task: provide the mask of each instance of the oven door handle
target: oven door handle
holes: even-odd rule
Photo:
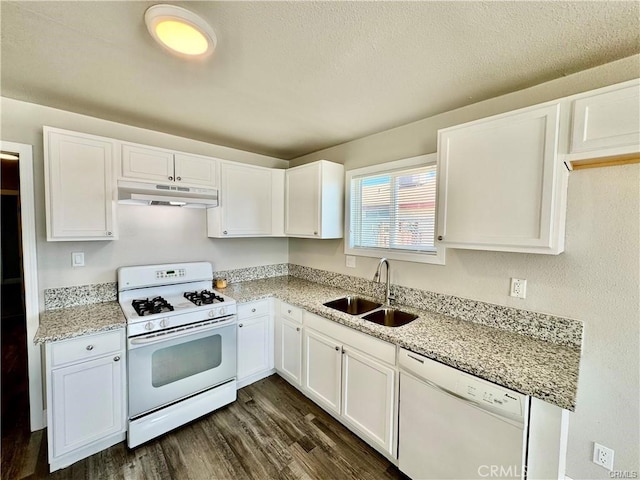
[[[129,341],[130,348],[134,348],[152,344],[164,342],[185,336],[198,334],[233,325],[234,324],[226,323],[222,325],[215,323],[213,324],[205,325],[197,327],[190,326],[179,328],[171,332],[154,334],[149,334],[138,337],[130,338]]]

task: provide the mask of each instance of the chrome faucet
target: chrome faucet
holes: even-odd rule
[[[381,272],[381,268],[384,263],[386,266],[386,287],[384,305],[390,305],[390,274],[389,263],[386,258],[381,258],[377,267],[376,273],[374,275],[373,280],[380,283]]]

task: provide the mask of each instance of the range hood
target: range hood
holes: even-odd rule
[[[175,206],[189,208],[209,208],[218,206],[218,190],[198,187],[187,187],[170,184],[162,184],[127,181],[122,180],[117,182],[118,192],[118,204]]]

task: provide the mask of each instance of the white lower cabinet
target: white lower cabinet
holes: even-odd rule
[[[395,370],[372,358],[347,347],[343,347],[342,377],[343,381],[343,397],[342,416],[351,424],[363,432],[388,452],[392,453],[395,387]]]
[[[47,344],[46,349],[47,373],[47,400],[48,442],[50,471],[56,471],[124,440],[126,433],[125,347],[124,329],[100,334],[89,335]]]
[[[302,384],[302,313],[301,309],[284,303],[280,303],[279,315],[277,317],[275,328],[275,365],[276,371],[289,381],[290,383],[299,388]]]
[[[305,362],[304,389],[311,398],[330,411],[340,415],[341,407],[340,403],[341,397],[341,381],[342,345],[334,340],[307,328],[304,332]]]
[[[343,326],[313,314],[304,312],[304,359],[303,390],[307,396],[331,413],[372,446],[390,458],[396,458],[397,421],[397,371],[395,365],[395,346],[386,342]]]
[[[237,375],[238,389],[273,373],[273,338],[272,317],[270,305],[271,300],[261,300],[240,305],[238,309],[237,362]]]

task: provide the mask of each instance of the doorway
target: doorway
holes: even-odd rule
[[[45,427],[43,392],[41,347],[32,343],[39,325],[39,311],[36,246],[33,157],[31,145],[0,141],[1,163],[0,181],[1,187],[0,209],[2,229],[0,275],[1,290],[0,294],[1,314],[0,322],[1,344],[2,429],[3,453],[5,434],[9,429],[17,429],[25,435]]]
[[[4,439],[8,435],[15,437],[29,434],[29,408],[27,334],[22,248],[21,208],[20,193],[19,155],[15,152],[2,151],[0,157],[1,166],[0,173],[0,214],[1,230],[0,261],[1,315],[0,319],[1,349],[1,414],[3,447],[5,451]]]

